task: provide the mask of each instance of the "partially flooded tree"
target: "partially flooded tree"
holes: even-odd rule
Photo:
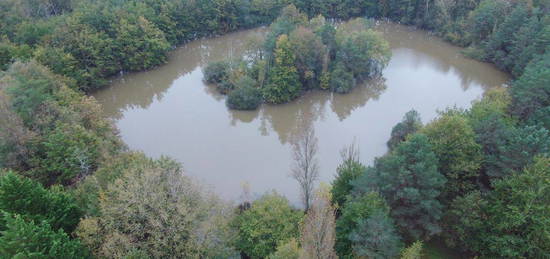
[[[335,242],[335,209],[331,203],[331,195],[329,187],[322,186],[317,190],[310,208],[306,216],[302,230],[302,246],[304,258],[329,259],[337,258],[334,248]]]
[[[291,176],[299,183],[301,190],[305,211],[309,210],[313,192],[314,184],[319,178],[318,163],[316,156],[318,149],[318,141],[315,135],[314,129],[310,126],[306,126],[293,144],[293,155],[294,163]]]

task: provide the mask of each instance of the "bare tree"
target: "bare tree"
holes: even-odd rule
[[[316,193],[309,211],[308,212],[303,225],[301,238],[302,238],[303,259],[330,259],[337,258],[334,250],[335,240],[335,209],[331,204],[331,200],[329,187],[320,187]]]
[[[359,162],[359,159],[360,153],[356,138],[354,138],[351,144],[348,146],[343,147],[340,151],[340,155],[342,160],[342,162]]]
[[[294,164],[292,170],[292,177],[297,180],[300,186],[302,194],[302,198],[306,212],[309,210],[314,184],[319,178],[318,162],[316,156],[318,148],[318,141],[315,135],[315,133],[312,127],[306,127],[293,144],[293,154]]]

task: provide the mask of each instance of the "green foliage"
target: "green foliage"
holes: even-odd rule
[[[534,165],[529,167],[522,172],[513,175],[494,184],[494,190],[489,196],[487,212],[490,216],[488,221],[491,235],[486,239],[487,244],[481,253],[489,257],[516,257],[539,258],[547,256],[550,252],[550,238],[547,234],[550,230],[550,190],[547,186],[550,182],[550,158],[540,158],[535,161]]]
[[[100,188],[99,195],[99,216],[85,218],[80,223],[76,231],[77,235],[96,257],[121,257],[132,255],[138,251],[143,255],[155,258],[176,258],[181,255],[196,258],[225,258],[234,256],[235,252],[229,245],[234,234],[227,225],[233,216],[232,209],[212,194],[205,191],[203,187],[187,177],[181,169],[181,165],[174,161],[166,158],[152,160],[136,154],[121,158],[125,159],[110,166],[114,175],[109,175],[106,170],[96,179]],[[101,187],[106,184],[106,188]]]
[[[484,239],[487,232],[487,217],[485,209],[488,201],[483,198],[482,194],[478,191],[473,191],[464,196],[456,198],[451,204],[445,215],[446,228],[444,233],[446,244],[451,247],[458,249],[464,252],[471,251],[481,251],[485,249]]]
[[[367,169],[366,173],[357,179],[354,183],[354,192],[366,193],[377,190],[386,200],[391,209],[391,215],[402,232],[414,239],[428,238],[441,231],[439,221],[442,215],[442,205],[438,199],[444,188],[446,181],[444,176],[437,169],[438,161],[426,136],[422,134],[410,135],[408,140],[398,145],[394,151],[376,160],[374,166]]]
[[[383,198],[376,192],[370,192],[348,200],[344,206],[342,211],[342,215],[336,220],[336,241],[335,250],[340,257],[348,257],[353,255],[351,235],[352,235],[362,221],[379,212],[387,214],[389,210],[388,206]]]
[[[295,240],[297,239],[292,238],[287,242],[277,247],[276,251],[267,257],[269,259],[299,259],[301,254],[301,250],[299,247],[299,243]]]
[[[452,208],[449,212],[449,232],[447,240],[449,244],[465,249],[473,251],[485,257],[492,258],[543,258],[550,252],[548,230],[550,223],[549,211],[550,197],[548,186],[550,179],[550,160],[546,157],[539,157],[532,165],[520,173],[515,173],[494,183],[494,190],[484,197],[478,192],[471,193],[463,198],[459,198],[453,202]]]
[[[358,257],[375,258],[395,258],[399,253],[402,247],[401,238],[397,232],[393,223],[387,212],[381,210],[377,210],[367,218],[359,221],[355,230],[351,232],[350,239],[353,244],[353,254]]]
[[[483,0],[475,10],[471,12],[469,19],[469,32],[472,39],[474,43],[480,43],[487,39],[494,31],[495,29],[502,21],[505,18],[504,13],[506,7],[506,3],[501,1],[489,0]]]
[[[234,223],[238,233],[235,243],[236,248],[252,258],[264,258],[276,251],[279,244],[283,244],[289,241],[293,238],[298,238],[299,232],[299,226],[303,216],[302,212],[292,209],[285,198],[275,193],[263,195],[259,200],[254,201],[250,209],[243,212],[235,218]]]
[[[408,247],[403,250],[401,254],[401,259],[419,259],[424,258],[423,253],[424,245],[422,241],[416,241],[413,243]]]
[[[330,74],[330,78],[329,87],[331,91],[342,94],[350,92],[357,84],[356,80],[354,77],[352,72],[347,71],[343,63],[340,62],[335,65]]]
[[[294,65],[296,58],[296,56],[292,49],[287,35],[281,35],[277,41],[274,57],[275,57],[275,63],[269,73],[269,82],[263,89],[263,96],[266,101],[270,103],[283,103],[288,102],[296,98],[301,94],[302,88],[301,84],[300,84],[298,71]]]
[[[72,82],[55,75],[46,68],[33,61],[26,63],[15,62],[0,80],[0,104],[2,108],[0,119],[3,123],[1,128],[7,132],[0,134],[0,160],[3,164],[32,177],[47,185],[58,183],[67,184],[73,183],[76,177],[91,173],[105,156],[117,151],[120,146],[119,142],[111,123],[102,117],[101,109],[94,99],[86,97],[68,87]]]
[[[342,209],[347,199],[348,195],[350,195],[353,187],[352,182],[363,173],[367,169],[364,165],[357,161],[350,159],[348,159],[338,166],[336,175],[332,183],[331,193],[332,199],[332,204],[337,205],[338,209]]]
[[[314,89],[329,89],[338,93],[348,93],[356,86],[358,81],[372,78],[380,75],[383,68],[387,65],[390,55],[388,44],[379,34],[367,29],[369,23],[363,19],[356,19],[338,26],[338,30],[322,16],[318,16],[310,20],[293,5],[289,5],[283,9],[277,20],[270,25],[268,33],[262,47],[256,45],[249,59],[241,61],[238,66],[225,62],[218,62],[210,64],[203,70],[205,82],[215,83],[220,92],[227,93],[240,88],[239,81],[241,77],[253,79],[257,81],[262,93],[263,101],[276,104],[289,102],[301,95],[305,90]],[[236,105],[244,94],[244,90],[240,90],[229,97],[226,103],[232,107],[244,106],[248,109],[253,109],[256,105]]]
[[[438,167],[439,171],[446,177],[447,181],[440,200],[446,205],[456,197],[464,195],[475,188],[478,177],[482,159],[481,148],[475,141],[475,134],[467,118],[460,114],[454,114],[450,111],[429,124],[420,131],[427,136],[435,154],[439,162]]]
[[[401,122],[400,122],[393,127],[391,132],[391,136],[387,143],[388,149],[392,150],[399,144],[404,141],[405,141],[408,135],[416,133],[422,126],[420,115],[416,110],[411,110],[405,114]]]
[[[30,179],[19,176],[12,172],[9,172],[0,178],[0,211],[2,211],[20,215],[27,220],[37,222],[46,222],[55,230],[60,229],[64,230],[68,233],[72,232],[78,223],[82,214],[73,197],[59,188],[45,189],[38,183]]]
[[[70,184],[75,177],[88,174],[94,170],[97,165],[94,163],[98,160],[99,154],[99,138],[79,125],[63,125],[56,128],[46,136],[42,143],[39,144],[40,152],[45,156],[34,159],[34,162],[39,166],[32,171],[33,178],[38,179],[44,183],[51,184],[55,183]]]
[[[8,93],[11,97],[11,101],[12,109],[22,118],[26,125],[29,125],[34,118],[40,105],[53,99],[54,92],[61,87],[62,82],[44,67],[33,62],[26,64],[18,62],[11,66],[10,70],[2,79],[2,89]]]
[[[354,77],[358,80],[363,80],[372,78],[381,74],[382,70],[386,67],[389,61],[391,54],[388,43],[376,32],[372,30],[346,31],[344,27],[338,28],[336,43],[337,42],[336,60],[343,63],[346,68],[346,70],[352,72]]]
[[[511,89],[511,94],[513,101],[511,108],[511,113],[521,120],[527,120],[538,110],[550,106],[550,52],[537,60],[529,64],[525,70],[525,73],[517,80],[513,83],[513,87]]]
[[[231,109],[244,110],[253,110],[260,106],[262,99],[262,93],[258,88],[247,86],[244,87],[240,87],[233,91],[229,93],[226,102],[227,106]]]
[[[230,72],[230,65],[228,62],[220,61],[218,62],[214,62],[210,63],[205,67],[203,71],[204,79],[207,83],[220,83],[223,81],[227,80],[228,77]]]
[[[0,232],[0,253],[3,257],[10,258],[89,258],[86,248],[82,246],[78,240],[71,240],[67,234],[61,230],[54,231],[46,222],[38,222],[28,221],[18,215],[4,213],[3,219],[7,228]]]
[[[121,19],[118,26],[116,27],[117,31],[116,43],[119,50],[117,54],[122,56],[122,68],[126,70],[137,71],[153,67],[166,62],[166,55],[170,45],[164,37],[164,33],[153,25],[153,24],[143,17],[129,17],[129,19]]]
[[[324,59],[326,52],[326,47],[322,42],[320,37],[319,37],[310,30],[301,26],[289,33],[289,45],[291,46],[292,50],[296,57],[295,62],[295,66],[299,73],[302,86],[306,89],[319,88],[319,79],[323,69]]]
[[[508,143],[502,148],[502,154],[499,160],[500,162],[500,171],[490,176],[493,177],[502,177],[510,174],[516,171],[520,171],[532,162],[534,157],[538,155],[546,155],[550,154],[550,134],[547,129],[535,126],[525,126],[527,127],[518,128],[511,131],[508,139]]]

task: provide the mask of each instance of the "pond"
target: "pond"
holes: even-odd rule
[[[102,105],[106,115],[114,120],[124,142],[133,150],[139,150],[152,157],[169,156],[181,162],[186,173],[206,184],[226,200],[238,200],[246,185],[255,196],[274,189],[295,204],[299,201],[299,185],[289,176],[292,162],[291,153],[291,139],[304,127],[312,125],[319,142],[318,158],[320,170],[320,181],[329,183],[333,178],[340,160],[339,150],[355,141],[359,145],[361,161],[371,165],[373,160],[387,151],[386,143],[393,127],[411,109],[418,110],[425,124],[436,117],[438,111],[450,106],[468,108],[473,100],[480,98],[485,90],[505,83],[510,77],[488,64],[464,58],[459,49],[423,31],[392,23],[381,23],[376,27],[390,44],[393,55],[389,64],[383,72],[383,79],[361,85],[347,95],[333,94],[327,91],[310,91],[296,101],[282,105],[264,105],[256,111],[230,111],[225,104],[225,96],[219,94],[214,87],[202,82],[202,69],[208,62],[243,55],[250,39],[262,37],[266,29],[261,28],[237,32],[214,38],[198,40],[179,47],[171,53],[167,64],[150,71],[122,75],[109,86],[93,94]]]

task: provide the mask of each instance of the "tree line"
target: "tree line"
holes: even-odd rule
[[[76,80],[77,89],[91,91],[107,84],[109,78],[123,71],[140,71],[160,65],[166,61],[167,53],[173,46],[205,36],[220,34],[239,29],[268,24],[276,19],[283,7],[291,3],[310,18],[320,15],[330,18],[347,19],[355,17],[384,18],[430,30],[451,42],[463,46],[469,46],[468,55],[493,63],[517,77],[521,75],[529,61],[543,53],[550,40],[548,9],[550,5],[544,1],[450,0],[363,0],[359,1],[341,0],[337,1],[319,0],[279,0],[275,1],[255,0],[197,0],[129,1],[107,0],[94,1],[84,0],[7,0],[0,3],[0,12],[3,18],[0,27],[0,69],[6,69],[13,61],[35,59],[56,73]],[[276,42],[272,38],[272,51]]]
[[[227,60],[210,63],[204,68],[204,81],[215,84],[220,92],[228,94],[226,103],[229,108],[245,110],[256,109],[263,101],[277,104],[289,102],[300,96],[305,90],[316,89],[330,90],[339,93],[346,93],[350,91],[360,82],[381,76],[381,72],[388,64],[390,57],[389,45],[379,34],[368,28],[370,23],[366,20],[359,18],[337,26],[333,25],[320,15],[310,20],[293,5],[289,5],[282,10],[281,14],[271,26],[264,42],[253,44],[249,52],[254,54],[249,57],[233,60]]]

